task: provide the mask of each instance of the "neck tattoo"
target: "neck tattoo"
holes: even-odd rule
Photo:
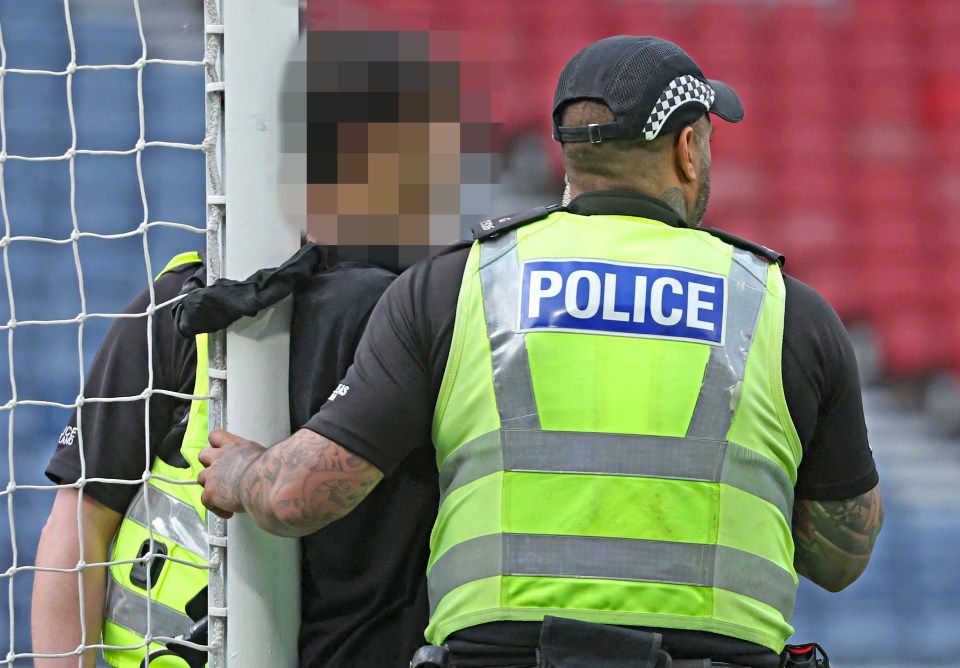
[[[673,209],[685,223],[687,220],[686,201],[682,191],[678,188],[674,187],[667,190],[658,197]]]

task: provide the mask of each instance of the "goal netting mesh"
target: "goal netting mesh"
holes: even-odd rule
[[[118,318],[145,318],[148,324],[161,306],[152,290],[153,280],[172,256],[218,242],[222,210],[217,198],[222,194],[215,156],[220,134],[218,62],[221,36],[216,2],[192,0],[34,0],[0,3],[0,205],[2,209],[2,289],[0,327],[6,338],[7,353],[0,358],[0,412],[7,443],[0,467],[0,496],[6,507],[6,523],[0,523],[0,573],[7,598],[0,606],[0,665],[31,666],[30,602],[38,537],[58,489],[43,473],[71,412],[87,402],[149,402],[160,392],[187,399],[192,397],[152,387],[152,378],[141,394],[106,399],[85,394],[85,374],[108,327]],[[142,313],[122,314],[124,308],[143,288],[150,288],[150,304]],[[142,486],[145,482],[88,477],[82,453],[79,496],[91,480]],[[99,565],[80,563],[68,569],[81,596],[84,572]],[[222,369],[222,346],[215,345],[210,367]],[[218,251],[207,265],[213,279],[219,274]],[[65,653],[80,658],[82,646]],[[204,204],[209,190],[212,205]]]

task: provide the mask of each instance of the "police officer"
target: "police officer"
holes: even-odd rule
[[[295,436],[267,450],[236,435],[215,431],[201,456],[205,506],[224,516],[245,511],[275,534],[300,535],[345,515],[400,461],[410,444],[432,437],[440,474],[440,509],[431,539],[429,643],[448,647],[457,666],[582,666],[651,665],[726,665],[773,668],[788,637],[799,573],[832,592],[844,588],[863,572],[883,520],[878,478],[866,436],[855,358],[842,325],[830,306],[812,289],[782,273],[780,254],[733,236],[700,228],[710,192],[712,117],[735,123],[743,118],[742,101],[730,86],[705,77],[697,64],[675,44],[652,37],[618,36],[592,43],[573,57],[560,75],[553,107],[554,137],[561,143],[572,196],[570,204],[486,221],[475,228],[476,239],[416,265],[393,284],[378,305],[340,392]]]
[[[147,317],[119,319],[109,331],[85,380],[85,397],[138,397],[149,387],[158,391],[149,399],[149,421],[145,421],[147,401],[85,401],[80,422],[76,410],[64,431],[46,474],[56,483],[67,485],[83,478],[129,480],[130,484],[111,484],[94,480],[85,483],[82,494],[74,486],[59,489],[37,551],[37,566],[72,569],[82,560],[88,564],[127,560],[109,567],[84,568],[81,595],[75,573],[38,572],[35,577],[32,611],[34,652],[72,652],[79,644],[96,645],[102,633],[105,644],[131,647],[145,643],[148,594],[156,602],[152,611],[152,635],[176,636],[187,632],[194,623],[185,606],[206,587],[206,514],[195,485],[176,484],[152,478],[147,485],[138,484],[145,469],[173,480],[194,481],[200,466],[196,459],[207,431],[206,401],[191,401],[173,396],[206,395],[206,337],[182,337],[176,330],[168,305],[151,317],[152,355],[148,354]],[[185,281],[204,270],[199,253],[192,252],[175,257],[154,282],[154,303],[166,303],[176,297]],[[137,668],[146,652],[142,649],[125,651],[106,650],[105,657],[112,665]],[[146,289],[126,308],[126,314],[144,314],[152,300]],[[37,659],[37,666],[77,665],[76,655],[60,659]],[[131,563],[134,558],[165,554],[178,562],[154,558],[149,562]],[[87,650],[82,665],[95,666],[96,650]],[[153,665],[184,667],[185,662],[166,660]],[[85,627],[81,636],[80,603],[84,605]],[[78,510],[83,519],[81,535]],[[157,457],[147,461],[148,451]]]

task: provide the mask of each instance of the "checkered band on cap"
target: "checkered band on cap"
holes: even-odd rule
[[[674,79],[659,97],[643,129],[644,138],[650,142],[658,136],[666,121],[674,111],[684,104],[695,101],[703,104],[708,111],[713,104],[715,97],[713,88],[690,75],[684,75]]]

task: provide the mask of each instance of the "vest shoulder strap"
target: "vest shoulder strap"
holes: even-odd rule
[[[173,270],[186,265],[202,263],[203,260],[199,252],[192,251],[179,254],[172,258],[161,272],[156,277],[157,280],[165,274]]]
[[[472,227],[472,231],[474,239],[481,242],[487,239],[492,238],[503,232],[518,228],[524,225],[541,220],[554,212],[563,210],[562,205],[551,205],[549,206],[542,206],[520,213],[512,214],[502,217],[483,220]]]
[[[760,244],[747,240],[728,232],[715,228],[701,228],[706,232],[715,237],[735,247],[752,253],[764,259],[769,263],[776,263],[782,268],[786,260],[785,256],[778,252]]]

